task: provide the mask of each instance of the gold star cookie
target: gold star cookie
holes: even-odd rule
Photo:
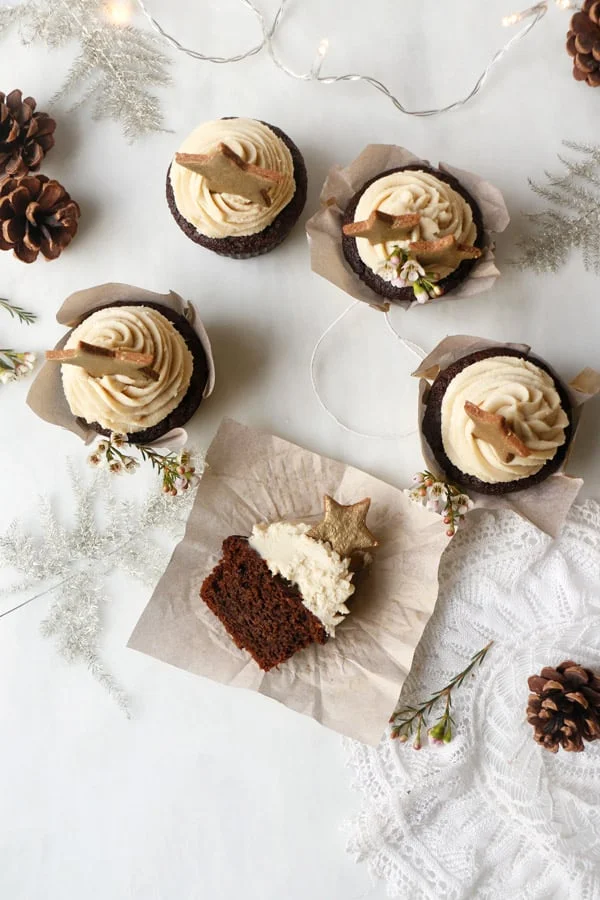
[[[324,518],[307,533],[309,537],[328,543],[342,558],[351,556],[355,551],[366,551],[378,547],[378,541],[366,526],[366,518],[371,502],[370,498],[366,498],[356,504],[344,506],[338,503],[328,495],[324,495]]]
[[[205,178],[210,192],[231,194],[242,197],[262,207],[269,207],[272,202],[268,191],[286,177],[281,173],[246,162],[225,143],[220,143],[215,151],[209,154],[198,154],[176,153],[175,160],[178,164]]]

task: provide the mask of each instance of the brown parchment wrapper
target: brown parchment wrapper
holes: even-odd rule
[[[486,495],[467,490],[477,508],[511,509],[552,537],[556,537],[562,529],[568,513],[583,483],[582,479],[566,475],[565,470],[575,439],[583,404],[600,391],[600,374],[592,369],[586,368],[566,386],[573,409],[573,433],[569,450],[561,469],[538,485],[519,491],[503,495]],[[531,348],[525,344],[504,343],[466,335],[454,335],[443,339],[424,360],[413,375],[420,378],[418,422],[423,456],[428,469],[438,477],[446,478],[433,454],[423,433],[422,426],[430,384],[439,373],[462,357],[489,347],[504,347],[528,353]]]
[[[153,303],[160,304],[185,317],[197,333],[207,358],[208,368],[208,378],[202,397],[208,397],[214,389],[215,377],[214,363],[209,338],[192,304],[185,301],[173,291],[166,294],[160,294],[129,285],[117,283],[108,283],[72,293],[64,302],[56,314],[57,321],[70,329],[77,326],[88,312],[98,307],[103,307],[119,301],[131,301],[137,303]],[[88,443],[98,437],[98,432],[85,428],[72,414],[63,391],[60,364],[46,362],[41,368],[32,384],[27,397],[28,406],[42,419],[71,431]],[[54,349],[61,349],[67,341],[66,333]]]
[[[279,438],[225,419],[207,453],[207,468],[200,483],[185,533],[127,645],[171,664],[222,683],[257,691],[343,734],[375,746],[384,731],[412,663],[413,654],[435,606],[438,589],[438,564],[448,541],[440,517],[410,500],[407,494],[359,470],[311,452]],[[321,518],[325,492],[346,505],[370,496],[372,502],[367,523],[380,541],[370,568],[360,574],[350,613],[325,645],[308,647],[271,672],[263,673],[247,653],[238,649],[198,594],[204,579],[219,561],[223,539],[232,534],[249,535],[255,522],[289,520],[312,522]]]
[[[329,172],[321,193],[321,209],[308,220],[306,227],[310,248],[312,269],[351,296],[381,310],[387,310],[391,303],[363,283],[347,263],[342,250],[341,230],[344,211],[352,198],[369,179],[391,168],[413,164],[432,166],[430,162],[399,146],[371,144],[347,167],[334,166]],[[458,287],[439,298],[435,298],[436,304],[445,297],[455,298],[471,296],[489,289],[500,273],[495,264],[491,234],[502,232],[509,224],[509,215],[502,194],[496,187],[474,174],[440,163],[438,168],[457,178],[478,203],[482,214],[486,239],[482,257],[477,261],[470,274]],[[400,301],[393,304],[408,308],[419,303]]]

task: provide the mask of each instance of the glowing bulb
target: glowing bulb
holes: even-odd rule
[[[106,8],[108,17],[113,24],[118,25],[125,25],[129,23],[132,17],[132,9],[129,0],[112,0],[112,2],[108,3]]]
[[[502,24],[505,28],[513,25],[520,21],[522,15],[518,13],[515,13],[508,16],[505,16],[502,20]]]
[[[565,10],[573,8],[574,4],[571,3],[570,0],[556,0],[556,4],[561,10]]]
[[[324,57],[328,51],[329,45],[329,41],[327,38],[323,38],[320,42],[318,49],[318,54],[320,57]]]

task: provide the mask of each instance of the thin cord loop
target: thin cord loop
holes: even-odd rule
[[[310,375],[313,392],[325,413],[341,428],[348,433],[365,439],[382,440],[398,440],[416,433],[417,429],[413,428],[405,432],[379,434],[363,432],[355,429],[345,423],[327,406],[320,393],[317,383],[315,369],[317,354],[324,340],[335,328],[361,301],[355,299],[325,330],[318,339],[312,351],[310,363]],[[392,327],[388,317],[389,313],[385,312],[386,323],[389,330],[402,344],[420,360],[426,356],[426,352],[418,345],[402,336]]]

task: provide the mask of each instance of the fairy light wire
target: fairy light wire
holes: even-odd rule
[[[549,0],[544,0],[527,9],[503,18],[502,24],[509,27],[526,19],[530,20],[496,52],[467,95],[443,107],[410,111],[385,84],[372,76],[356,73],[333,75],[321,75],[321,70],[329,47],[329,41],[325,38],[321,40],[311,69],[300,74],[287,66],[274,46],[274,40],[289,0],[282,0],[269,27],[264,16],[252,0],[240,0],[243,6],[255,16],[262,31],[262,41],[243,53],[228,57],[207,55],[185,46],[165,29],[151,13],[146,4],[146,0],[136,0],[137,5],[154,30],[175,49],[195,59],[218,64],[224,64],[242,61],[265,50],[274,65],[286,75],[297,80],[312,81],[328,85],[345,82],[363,82],[383,94],[404,115],[419,117],[429,117],[449,112],[464,106],[477,96],[487,81],[492,71],[519,41],[524,39],[547,13]],[[555,0],[557,6],[563,9],[576,8],[569,0]]]
[[[261,42],[243,53],[228,57],[206,55],[193,49],[186,47],[175,37],[166,31],[148,9],[144,0],[136,0],[138,6],[154,30],[159,34],[175,49],[197,60],[219,64],[227,64],[242,61],[261,52],[266,44],[267,36],[271,36],[279,21],[281,13],[285,4],[285,0],[276,15],[273,24],[268,29],[263,15],[251,0],[240,0],[243,6],[253,13],[259,24],[263,38]]]

